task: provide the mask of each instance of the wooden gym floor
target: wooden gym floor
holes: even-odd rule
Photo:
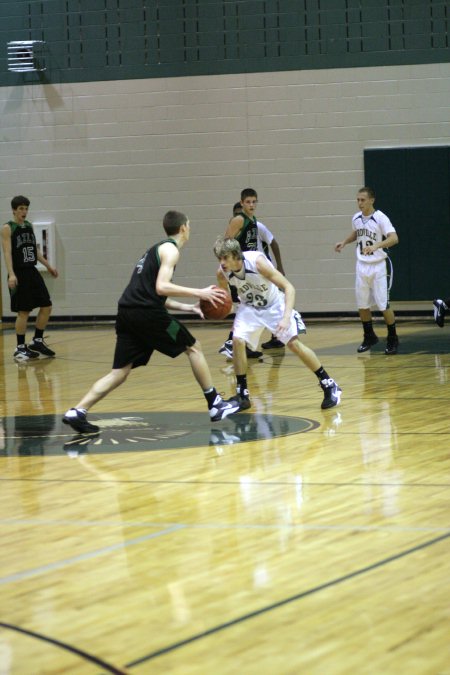
[[[156,354],[149,366],[133,372],[127,382],[93,409],[90,418],[99,421],[100,435],[81,439],[61,423],[61,415],[82,396],[94,380],[109,371],[114,343],[113,327],[59,329],[51,325],[46,338],[58,357],[22,365],[12,361],[15,339],[11,328],[0,333],[2,378],[0,445],[1,564],[0,673],[4,675],[119,673],[187,675],[331,675],[366,674],[450,675],[450,423],[450,326],[439,330],[431,319],[423,322],[399,322],[400,354],[388,358],[383,354],[384,340],[365,356],[355,353],[362,334],[359,323],[310,323],[305,340],[343,389],[342,405],[326,412],[320,409],[322,396],[315,377],[289,352],[264,353],[263,362],[250,362],[249,379],[253,409],[214,425],[209,423],[205,402],[183,355],[174,361]],[[230,327],[195,323],[191,329],[203,345],[217,389],[227,396],[234,394],[232,367],[217,351]],[[385,335],[384,325],[376,324],[380,337]]]

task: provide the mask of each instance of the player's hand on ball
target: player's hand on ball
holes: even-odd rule
[[[228,294],[225,290],[218,287],[219,286],[212,285],[201,290],[202,295],[199,299],[208,301],[215,307],[225,302],[227,298]]]
[[[200,302],[199,302],[193,305],[191,311],[199,316],[201,317],[199,318],[205,319],[205,317],[200,307]]]
[[[201,297],[200,302],[200,308],[205,318],[219,320],[226,318],[230,313],[232,309],[232,302],[231,295],[226,291],[216,286],[212,286],[202,290],[207,292],[207,297]]]

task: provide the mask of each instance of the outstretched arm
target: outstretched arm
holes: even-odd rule
[[[159,252],[161,263],[156,282],[156,290],[159,295],[164,296],[172,296],[191,297],[210,300],[215,306],[218,301],[220,303],[224,297],[224,292],[220,289],[212,285],[202,289],[187,287],[175,284],[171,281],[175,267],[179,259],[179,251],[170,243],[164,243],[159,247]]]

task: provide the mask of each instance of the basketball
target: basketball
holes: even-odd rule
[[[228,294],[224,302],[219,303],[214,307],[210,301],[201,299],[200,302],[200,308],[204,315],[206,319],[211,319],[220,320],[226,318],[230,313],[232,309],[232,300]]]

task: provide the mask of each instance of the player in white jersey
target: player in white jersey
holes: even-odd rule
[[[342,241],[335,244],[335,251],[341,252],[348,243],[356,242],[356,297],[359,314],[363,325],[363,341],[357,349],[358,354],[368,350],[379,341],[373,329],[371,307],[375,305],[382,312],[388,331],[385,354],[390,355],[397,354],[399,341],[396,331],[395,316],[389,305],[389,298],[390,282],[392,278],[392,265],[385,250],[398,243],[398,237],[396,231],[388,217],[382,211],[374,209],[375,193],[370,187],[362,187],[357,194],[357,202],[360,210],[352,217],[352,232]]]
[[[255,217],[256,227],[256,250],[260,251],[270,260],[275,259],[277,269],[284,275],[284,272],[279,245],[271,231]],[[245,216],[251,213],[254,217],[254,209],[257,202],[257,195],[255,191],[251,189],[247,189],[243,191],[245,199],[235,203],[233,207],[233,216],[232,220],[237,216]],[[284,344],[277,339],[275,335],[271,335],[271,339],[261,344],[261,346],[264,350],[271,349],[284,349]],[[232,358],[232,340],[233,334],[231,330],[227,339],[218,352],[223,354],[228,358]],[[247,358],[261,358],[263,353],[256,350],[252,350],[247,347]],[[255,250],[246,248],[246,247],[240,239],[241,250]],[[238,301],[231,291],[233,302]],[[225,236],[232,236],[231,233],[226,233]]]
[[[236,288],[240,300],[233,325],[233,362],[237,383],[237,393],[235,399],[239,404],[241,411],[251,407],[247,382],[247,369],[246,342],[254,349],[257,345],[262,331],[266,328],[293,351],[300,359],[317,377],[324,394],[321,406],[323,410],[340,404],[341,389],[323,368],[317,356],[311,349],[300,342],[298,336],[304,327],[300,314],[294,309],[295,297],[295,288],[273,265],[260,251],[242,252],[238,240],[229,238],[218,238],[213,250],[220,263],[217,273],[218,286],[226,290],[231,286]]]

